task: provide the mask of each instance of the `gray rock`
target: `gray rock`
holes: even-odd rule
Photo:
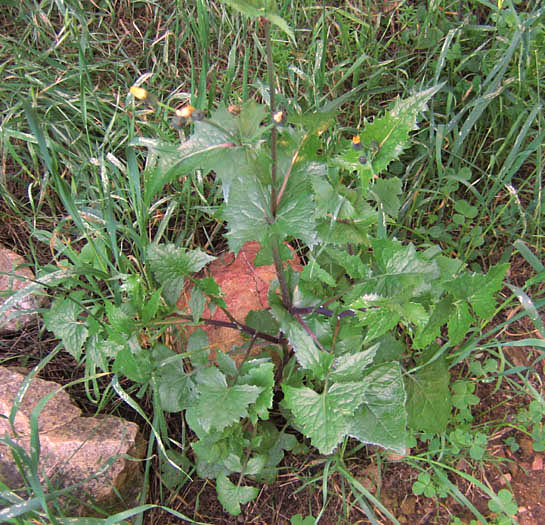
[[[39,415],[38,424],[40,443],[40,454],[39,473],[42,484],[46,477],[55,488],[65,488],[83,482],[74,492],[80,503],[64,501],[68,513],[81,516],[94,514],[82,503],[92,501],[100,508],[109,512],[117,512],[133,506],[142,487],[143,477],[139,462],[117,457],[111,467],[97,477],[90,479],[105,466],[107,460],[123,453],[136,458],[142,458],[145,452],[145,444],[135,424],[114,416],[81,417],[81,411],[73,404],[68,395],[57,383],[34,378],[25,394],[14,419],[14,432],[8,420],[0,417],[0,437],[7,436],[29,453],[31,433],[30,418],[33,410],[39,400],[45,396],[54,393]],[[0,366],[0,414],[9,417],[17,394],[25,378],[23,374]],[[13,459],[8,445],[0,442],[0,479],[13,490],[22,487],[23,479]]]
[[[11,303],[5,312],[0,313],[0,334],[12,332],[20,330],[32,322],[36,314],[31,312],[22,314],[16,312],[28,310],[32,311],[38,308],[42,302],[43,298],[34,294],[23,295],[21,298],[9,298],[10,292],[19,292],[31,283],[34,276],[31,270],[23,266],[25,262],[23,258],[12,251],[0,245],[0,307],[7,301]]]

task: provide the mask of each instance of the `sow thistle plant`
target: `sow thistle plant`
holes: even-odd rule
[[[141,384],[140,394],[151,392],[159,430],[157,437],[161,455],[170,469],[180,465],[164,447],[166,428],[161,413],[181,413],[198,440],[190,445],[198,476],[215,479],[218,496],[225,509],[234,516],[258,494],[258,488],[243,481],[272,482],[285,451],[296,450],[303,436],[321,454],[333,454],[348,437],[406,455],[410,431],[444,433],[452,413],[448,367],[466,356],[456,349],[470,331],[477,331],[495,312],[495,293],[501,288],[508,265],[493,266],[487,274],[469,273],[462,261],[443,255],[439,246],[418,247],[389,237],[388,226],[396,220],[402,197],[402,180],[387,174],[388,165],[410,145],[410,136],[430,100],[443,85],[429,87],[403,100],[396,100],[385,114],[366,123],[358,136],[346,138],[339,153],[328,159],[321,154],[320,136],[334,123],[334,113],[321,111],[302,115],[277,109],[270,32],[273,24],[294,40],[293,32],[278,15],[272,2],[232,0],[226,3],[251,17],[260,17],[264,28],[269,82],[266,105],[250,101],[238,107],[220,107],[209,116],[189,105],[174,112],[172,123],[177,129],[192,124],[192,134],[180,144],[142,137],[131,139],[131,148],[147,148],[146,175],[156,196],[174,179],[200,171],[214,174],[221,183],[224,199],[221,210],[229,250],[237,254],[249,240],[260,243],[259,261],[273,265],[277,273],[268,293],[268,310],[250,313],[246,319],[232,319],[232,325],[248,332],[250,349],[258,339],[275,345],[283,360],[275,363],[268,355],[253,356],[251,352],[238,368],[228,352],[218,352],[215,360],[210,360],[206,334],[198,329],[189,338],[182,354],[175,352],[150,328],[176,318],[201,326],[204,309],[227,308],[218,284],[210,277],[195,277],[214,258],[200,250],[190,250],[171,244],[151,243],[145,251],[145,270],[159,287],[149,293],[143,277],[132,275],[125,280],[122,293],[83,321],[82,292],[71,290],[72,300],[57,298],[44,322],[62,339],[66,348],[79,360],[84,350],[94,367]],[[293,256],[286,243],[297,245],[306,263],[301,273],[284,263]],[[176,303],[189,280],[192,284],[189,315],[177,311]],[[133,86],[129,92],[137,99],[160,104],[145,88]],[[117,378],[113,386],[121,392]]]

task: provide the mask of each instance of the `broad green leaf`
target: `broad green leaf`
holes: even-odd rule
[[[228,240],[230,251],[236,254],[247,241],[256,241],[262,243],[270,232],[272,220],[270,213],[270,188],[262,185],[260,181],[253,178],[246,180],[238,178],[233,183],[229,200],[225,205],[224,216],[228,224],[228,232],[226,236]]]
[[[234,516],[238,516],[241,512],[241,506],[255,499],[259,493],[259,488],[255,487],[236,485],[229,480],[225,474],[220,474],[217,478],[216,483],[216,487],[219,501],[227,512]]]
[[[278,324],[273,317],[269,310],[250,310],[247,315],[245,321],[246,325],[262,333],[266,333],[273,336],[278,334],[279,330]]]
[[[319,281],[330,286],[335,286],[336,282],[334,278],[325,270],[312,258],[305,266],[302,273],[301,271],[300,279],[307,281]]]
[[[252,385],[240,385],[228,386],[224,375],[214,367],[199,370],[195,377],[199,394],[199,399],[195,407],[188,409],[195,417],[206,432],[212,429],[219,431],[247,416],[249,405],[255,402],[263,388]]]
[[[105,304],[106,313],[108,318],[109,324],[108,330],[110,338],[122,344],[133,333],[135,326],[134,319],[120,307],[117,307],[108,301]]]
[[[147,382],[150,378],[153,365],[151,359],[150,351],[140,349],[134,352],[127,346],[117,353],[113,366],[113,370],[117,375],[124,376],[137,383],[143,384]]]
[[[373,347],[376,347],[376,355],[374,361],[375,364],[380,364],[386,362],[399,360],[407,350],[406,346],[400,341],[395,338],[391,333],[388,333],[378,339]]]
[[[197,400],[196,388],[191,376],[187,375],[184,369],[182,356],[176,353],[164,345],[156,344],[152,351],[152,357],[154,365],[154,373],[159,391],[158,393],[161,407],[164,411],[171,412],[179,412],[195,404]]]
[[[281,202],[278,208],[275,222],[271,226],[271,230],[278,235],[281,241],[287,238],[291,238],[302,239],[310,248],[316,241],[316,236],[314,232],[316,227],[315,220],[315,207],[310,182],[310,178],[309,171],[311,174],[314,168],[312,164],[306,163],[298,163],[293,169],[291,175]]]
[[[274,378],[274,364],[269,362],[259,363],[250,360],[244,368],[240,371],[248,371],[238,379],[237,384],[255,385],[263,389],[254,404],[249,408],[249,419],[255,425],[259,419],[263,420],[267,420],[269,416],[269,411],[272,407],[273,398]]]
[[[505,263],[496,265],[490,268],[486,275],[478,276],[483,278],[476,279],[483,282],[481,287],[476,290],[469,299],[469,301],[475,313],[484,320],[490,319],[494,314],[496,307],[496,301],[495,294],[503,287],[503,283],[510,264]]]
[[[394,450],[401,454],[406,454],[407,440],[407,425],[406,396],[400,363],[384,363],[371,371],[362,381],[362,388],[364,392],[363,403],[350,420],[350,429],[347,433],[363,443],[370,443]]]
[[[364,339],[364,343],[368,343],[385,334],[397,325],[401,318],[399,313],[386,308],[377,307],[379,308],[368,308],[364,311],[357,310],[356,313],[358,319],[362,325],[367,328],[367,331]],[[360,308],[358,301],[350,308]]]
[[[428,291],[432,288],[432,282],[440,277],[439,269],[436,262],[428,259],[423,255],[417,252],[413,244],[404,245],[399,241],[384,239],[372,239],[376,267],[375,271],[376,279],[375,293],[390,296],[403,293],[407,297],[414,297]]]
[[[409,426],[415,430],[438,434],[445,431],[450,417],[451,407],[451,401],[449,387],[450,378],[447,363],[442,355],[434,361],[408,376],[406,380],[406,385],[408,396],[407,404],[409,420]]]
[[[215,258],[206,254],[199,250],[188,250],[177,247],[173,244],[162,245],[152,244],[148,248],[146,256],[149,265],[155,277],[163,287],[163,295],[169,304],[175,305],[183,289],[186,277],[201,270],[207,264]]]
[[[370,348],[360,352],[345,354],[334,359],[331,366],[331,371],[328,377],[330,380],[338,382],[353,381],[357,381],[361,380],[365,369],[372,364],[375,357],[378,345],[375,345]]]
[[[198,322],[204,310],[206,302],[206,298],[198,287],[194,287],[191,291],[189,302],[189,306],[191,310],[191,314],[193,318],[193,322]]]
[[[414,349],[422,349],[430,345],[435,339],[441,335],[441,327],[448,322],[454,308],[450,297],[446,297],[436,304],[432,311],[428,322],[424,327],[424,328],[418,331],[413,341]]]
[[[305,435],[310,438],[313,445],[323,454],[330,454],[350,429],[350,418],[364,400],[364,389],[361,382],[348,382],[346,383],[335,383],[321,393],[316,392],[310,388],[304,387],[297,388],[286,385],[282,385],[285,406],[293,412],[296,424],[300,427]]]
[[[321,378],[326,373],[334,356],[320,350],[316,345],[312,338],[296,320],[291,315],[283,306],[279,297],[273,293],[269,293],[269,305],[274,316],[279,323],[289,342],[293,347],[297,361],[303,369],[311,370],[317,377]]]
[[[380,204],[382,205],[386,214],[396,219],[401,205],[400,198],[402,190],[401,181],[398,177],[393,177],[388,179],[377,179],[371,186],[369,190],[370,195]]]
[[[193,367],[198,368],[205,366],[209,363],[209,342],[207,333],[201,328],[194,331],[190,336],[187,344],[186,351],[189,355]]]
[[[359,256],[349,254],[348,252],[332,247],[328,247],[326,250],[329,256],[338,264],[343,267],[346,272],[351,278],[356,279],[365,278],[369,276],[369,267],[363,262]]]
[[[66,350],[78,361],[81,357],[83,346],[88,336],[88,331],[85,321],[78,319],[83,310],[76,301],[80,301],[83,295],[78,293],[73,295],[75,301],[65,297],[57,297],[53,302],[49,310],[43,314],[43,317],[46,328],[54,333],[56,337],[61,339]]]
[[[341,166],[357,170],[362,181],[362,185],[365,189],[374,176],[381,174],[387,167],[390,162],[398,158],[401,153],[409,144],[409,135],[410,131],[417,129],[417,120],[418,114],[426,109],[426,103],[443,85],[438,85],[413,95],[402,101],[397,101],[393,108],[382,117],[374,119],[372,123],[367,123],[360,135],[361,150],[355,150],[351,146],[339,160]]]
[[[465,301],[456,301],[453,306],[453,310],[450,315],[448,322],[448,334],[450,343],[453,345],[459,344],[467,334],[470,328],[472,320],[468,305]]]

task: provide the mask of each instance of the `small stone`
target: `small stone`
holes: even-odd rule
[[[56,392],[39,414],[38,423],[40,445],[39,470],[42,486],[46,488],[45,477],[56,488],[65,488],[82,483],[71,495],[83,503],[70,503],[66,511],[75,516],[92,515],[92,510],[82,502],[94,501],[101,508],[110,512],[119,512],[137,504],[137,497],[142,487],[143,478],[139,461],[131,461],[120,456],[125,454],[140,459],[145,454],[145,444],[136,424],[114,416],[81,417],[81,410],[74,405],[65,391],[56,383],[33,378],[15,415],[14,426],[17,434],[14,434],[8,419],[0,418],[0,436],[7,435],[28,453],[30,452],[31,432],[30,417],[38,401],[47,395]],[[16,397],[25,379],[24,375],[4,367],[0,367],[0,413],[9,417]],[[0,443],[0,479],[13,490],[20,488],[24,483],[7,444]],[[110,467],[98,476],[94,477],[111,458],[115,458]]]
[[[7,301],[13,302],[5,312],[0,315],[0,334],[4,334],[21,330],[35,319],[36,314],[32,312],[21,314],[16,313],[27,310],[31,311],[37,309],[43,301],[43,297],[32,294],[22,297],[18,301],[10,297],[10,292],[17,292],[32,283],[34,276],[33,272],[24,266],[25,262],[23,258],[12,251],[0,245],[0,306],[4,305]]]

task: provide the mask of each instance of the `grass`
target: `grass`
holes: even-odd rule
[[[545,9],[536,2],[505,2],[502,9],[487,1],[400,2],[393,11],[365,1],[341,6],[293,0],[281,3],[281,14],[296,31],[297,47],[290,45],[283,33],[273,32],[274,58],[278,75],[278,103],[291,111],[338,110],[337,122],[323,137],[324,154],[336,154],[341,142],[396,98],[423,86],[446,80],[448,85],[434,100],[410,150],[390,170],[403,180],[403,204],[397,223],[388,225],[390,234],[402,239],[441,244],[443,250],[480,269],[515,257],[519,260],[493,327],[483,334],[475,334],[460,348],[452,370],[455,377],[473,382],[494,400],[489,413],[463,423],[471,437],[479,430],[491,435],[506,428],[529,434],[537,423],[520,418],[509,424],[501,412],[519,414],[532,399],[543,404],[539,357],[521,365],[511,363],[512,344],[540,348],[534,330],[542,330],[544,225],[543,162],[544,127],[543,116]],[[24,255],[37,274],[56,272],[66,258],[74,265],[73,283],[85,283],[87,295],[81,305],[96,312],[125,292],[130,276],[141,276],[147,293],[152,289],[142,260],[148,243],[161,240],[218,254],[222,251],[221,189],[210,174],[199,172],[164,186],[150,167],[144,151],[127,147],[132,139],[142,136],[175,141],[178,133],[170,127],[167,114],[135,103],[128,96],[128,87],[140,83],[173,108],[188,101],[203,110],[265,97],[265,53],[260,25],[228,10],[223,4],[202,0],[191,2],[118,0],[89,4],[78,0],[5,2],[0,9],[0,67],[4,80],[0,88],[0,199],[1,242]],[[308,490],[307,508],[293,509],[327,517],[326,506],[341,500],[346,521],[362,507],[372,523],[390,512],[356,476],[365,462],[385,461],[380,452],[369,453],[357,447],[321,464],[321,471],[301,485],[301,491]],[[483,517],[461,488],[478,489],[499,504],[496,493],[483,483],[477,466],[467,474],[454,466],[463,451],[450,456],[421,437],[406,465],[421,472],[429,472],[463,508]],[[147,483],[154,489],[154,503],[179,505],[157,479],[157,463],[146,462]],[[494,357],[501,369],[479,376],[464,367],[468,356]],[[154,438],[164,442],[166,422],[134,401],[133,408],[152,420],[151,427],[161,429]],[[199,499],[188,485],[183,490],[194,496],[193,516],[206,516]],[[336,472],[342,481],[332,494],[326,479]],[[517,339],[504,333],[514,330],[528,330]],[[436,518],[448,523],[446,505]],[[45,516],[49,512],[42,493],[40,503]],[[114,406],[115,394],[102,402]],[[491,466],[491,457],[478,465]],[[297,470],[288,464],[288,476]]]

